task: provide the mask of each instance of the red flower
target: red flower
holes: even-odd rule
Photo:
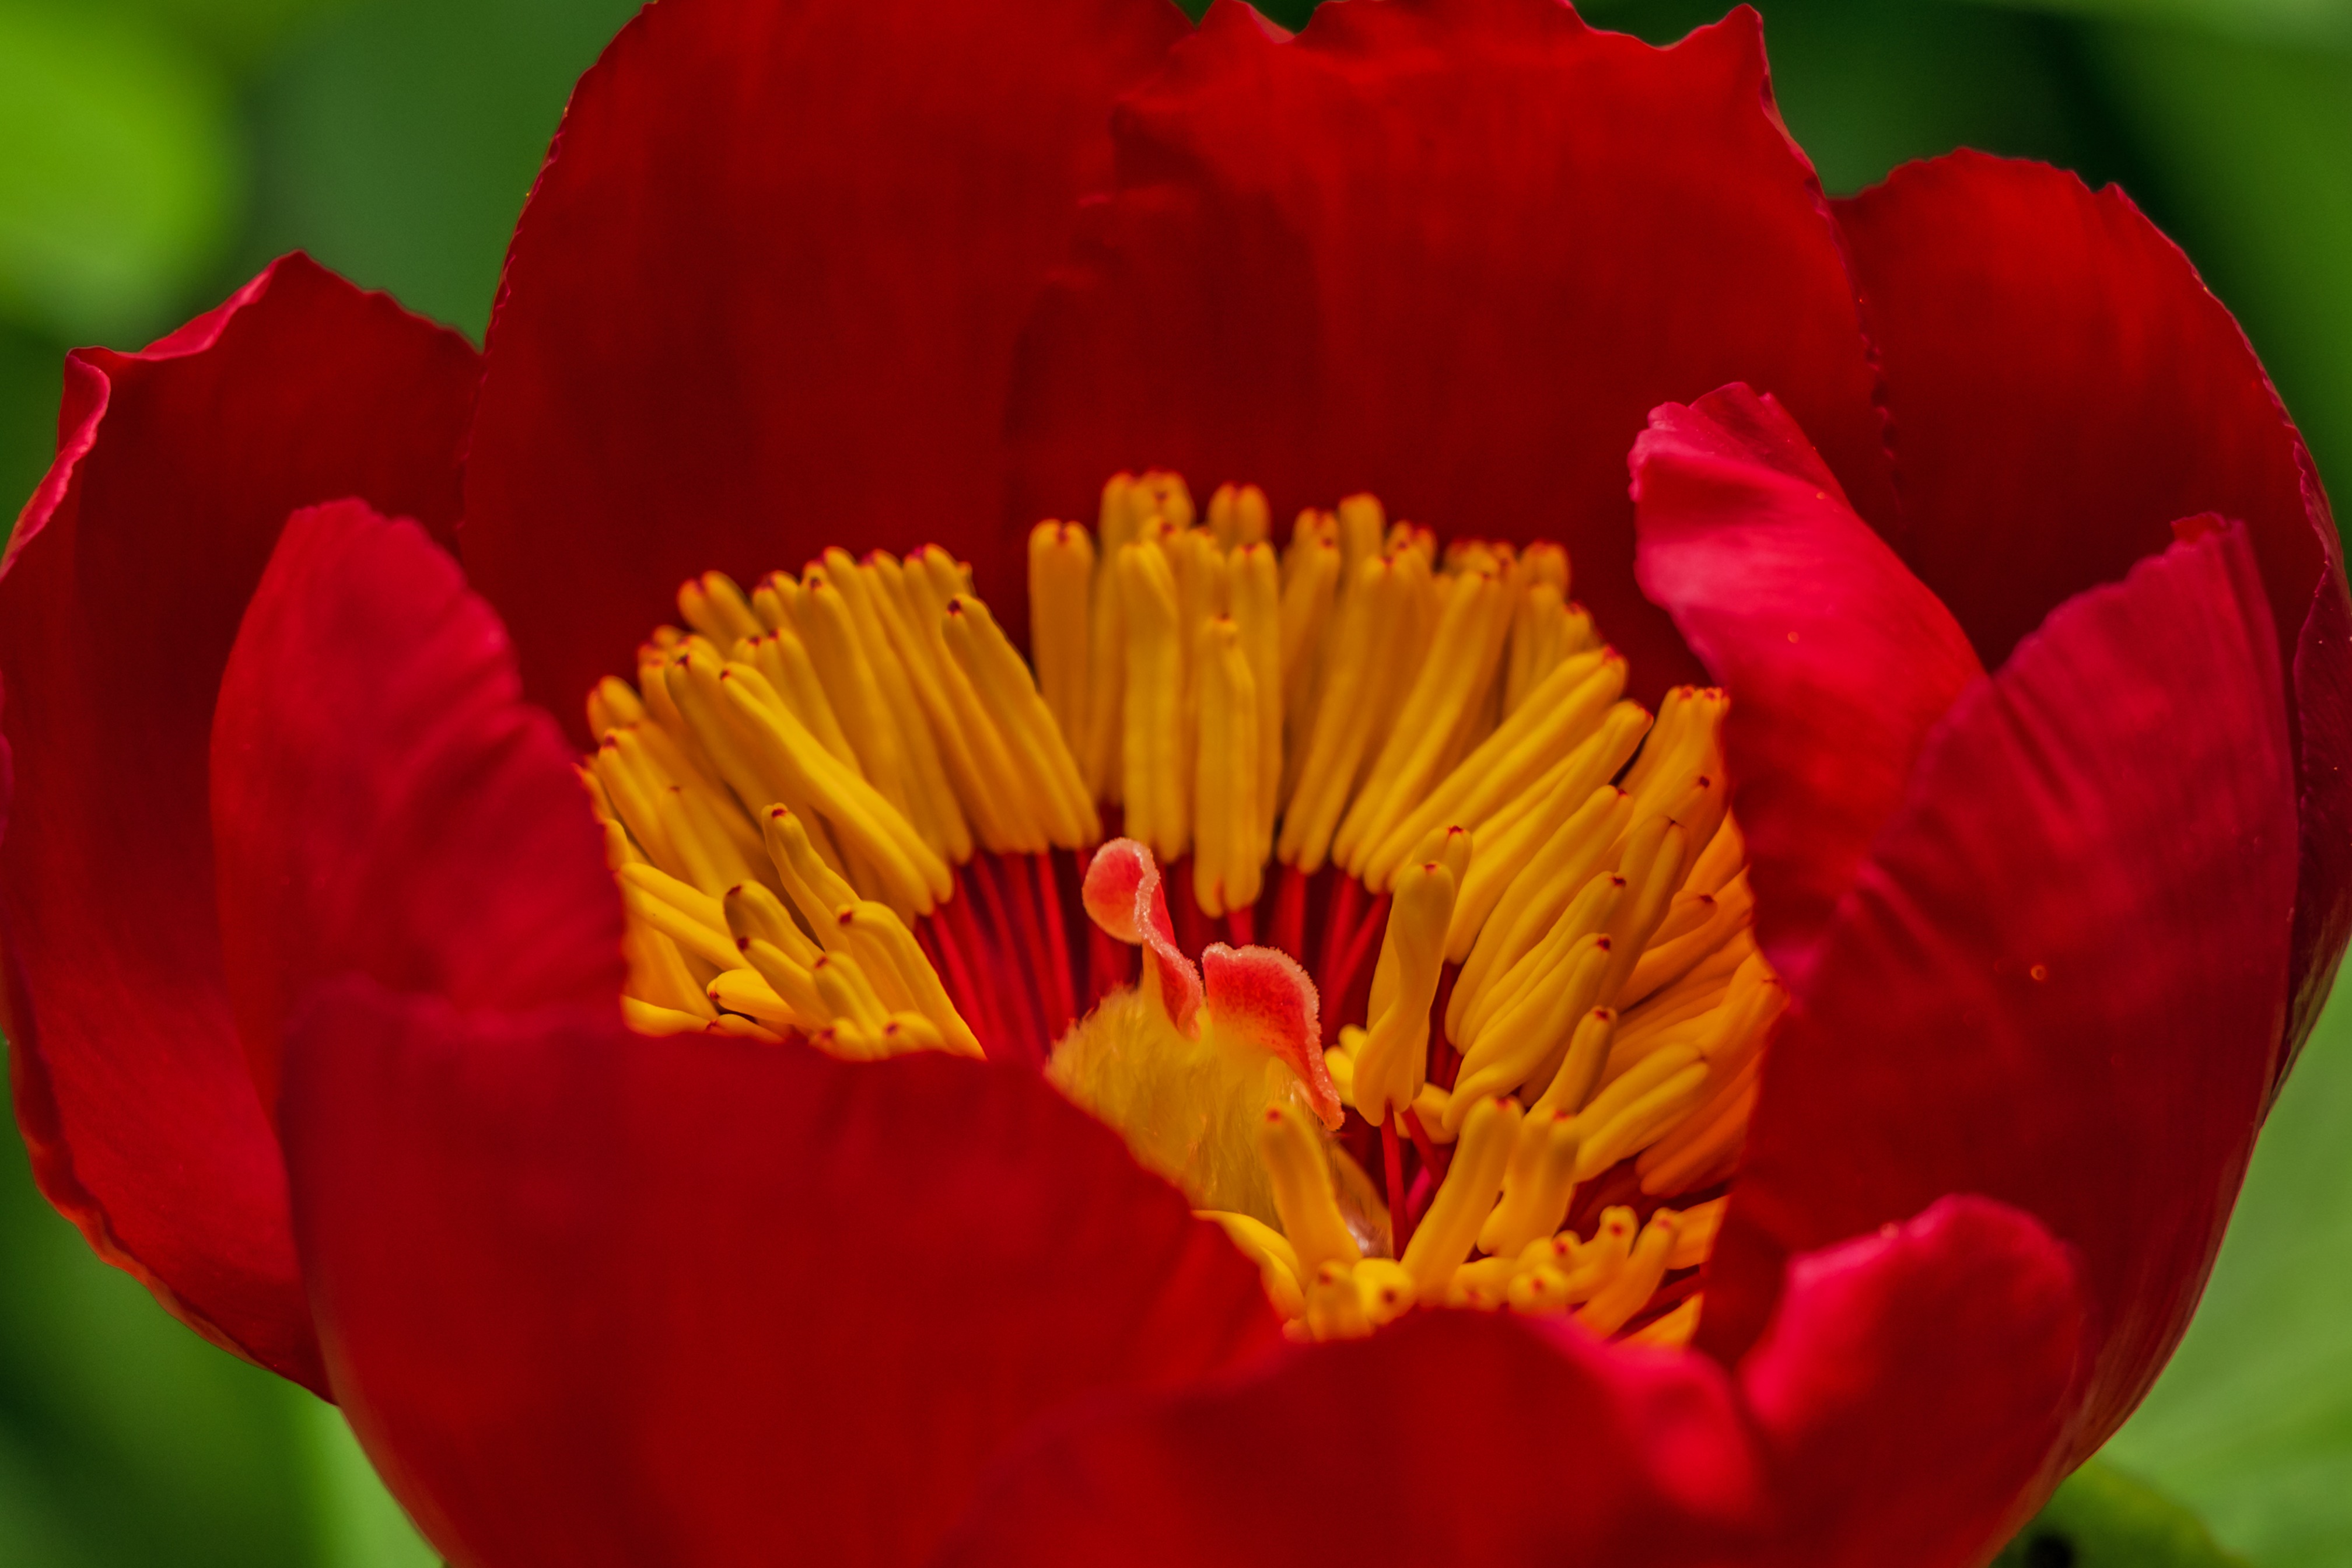
[[[1774,115],[1752,12],[1656,51],[1540,0],[1356,0],[1288,40],[1223,2],[1195,34],[1149,0],[932,5],[662,0],[583,79],[512,248],[487,355],[294,258],[146,352],[72,356],[57,458],[0,565],[0,716],[13,776],[0,873],[16,1110],[45,1193],[192,1327],[341,1403],[394,1491],[454,1563],[1528,1562],[1975,1563],[2135,1405],[2191,1312],[2266,1104],[2323,1003],[2348,929],[2352,604],[2310,460],[2231,318],[2126,201],[2042,168],[1959,153],[1829,203]],[[1788,984],[1690,1352],[1612,1343],[1541,1313],[1414,1310],[1364,1338],[1288,1344],[1241,1252],[1022,1058],[1090,997],[1125,952],[1051,929],[1071,835],[984,852],[941,897],[912,849],[906,911],[993,1061],[929,1051],[873,1062],[717,1035],[653,1043],[623,1025],[625,911],[557,725],[707,567],[751,578],[828,545],[946,544],[1016,625],[1026,524],[1091,509],[1105,473],[1150,464],[1255,480],[1286,507],[1366,489],[1455,534],[1566,540],[1578,592],[1645,702],[1704,670],[1731,693],[1725,738],[1763,956]],[[1232,1029],[1288,1060],[1318,1109],[1315,996],[1276,962],[1225,952],[1188,983],[1204,903],[1155,915],[1142,858],[1112,928],[1152,944],[1170,1038]],[[1372,920],[1355,881],[1182,881],[1314,963],[1328,1021],[1364,1020]],[[1434,944],[1478,870],[1440,835],[1430,918],[1396,881],[1389,994],[1437,984]],[[1420,1114],[1387,1122],[1392,1171],[1447,1168]],[[973,604],[954,632],[967,670],[994,647]],[[1131,784],[1127,829],[1149,840],[1159,807]],[[951,1046],[918,999],[893,1025]],[[1242,688],[1202,673],[1204,713]]]

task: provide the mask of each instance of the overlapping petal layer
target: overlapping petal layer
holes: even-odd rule
[[[1406,0],[1327,7],[1296,40],[1281,39],[1244,5],[1219,0],[1197,35],[1118,111],[1118,186],[1087,219],[1074,265],[1056,279],[1024,342],[1013,413],[1020,516],[1087,516],[1105,473],[1150,465],[1263,484],[1279,510],[1372,489],[1401,513],[1455,535],[1565,538],[1575,564],[1574,591],[1630,658],[1639,695],[1696,673],[1672,626],[1635,589],[1623,460],[1650,408],[1741,379],[1779,397],[1800,419],[1864,516],[1886,523],[1894,510],[1853,293],[1811,172],[1771,110],[1757,16],[1746,9],[1665,50],[1594,29],[1551,0]]]
[[[1796,1261],[1774,1332],[1733,1375],[1706,1359],[1604,1346],[1579,1330],[1504,1316],[1451,1312],[1412,1316],[1371,1340],[1301,1348],[1275,1364],[1177,1394],[1073,1415],[1005,1464],[941,1559],[942,1568],[1098,1564],[1265,1568],[1326,1559],[1369,1565],[1582,1563],[1872,1568],[1885,1562],[1952,1568],[1980,1560],[2034,1479],[2075,1371],[2082,1310],[2065,1252],[2024,1215],[1977,1199],[1954,1199],[1901,1227]],[[1917,1488],[1924,1474],[1937,1478],[1932,1502]]]
[[[58,458],[18,523],[0,580],[0,676],[5,679],[5,733],[16,779],[0,876],[9,954],[9,1020],[17,1113],[43,1190],[96,1247],[209,1336],[295,1379],[323,1387],[293,1257],[278,1146],[248,1074],[225,989],[206,797],[214,697],[242,614],[289,510],[353,493],[449,535],[458,507],[458,464],[478,367],[466,342],[293,257],[278,263],[221,307],[140,353],[82,350],[68,359]]]
[[[1777,1041],[1710,1278],[1701,1343],[1735,1356],[1765,1322],[1787,1258],[1895,1219],[1949,1192],[1979,1192],[2027,1209],[2079,1252],[2100,1342],[2068,1452],[2075,1458],[2095,1447],[2136,1403],[2187,1324],[2250,1153],[2280,1038],[2295,866],[2294,795],[2275,640],[2245,529],[2232,526],[2180,544],[2060,607],[1996,674],[1965,692],[1926,742],[1906,798],[1864,865]]]
[[[1758,899],[1758,937],[1779,973],[1798,984],[1873,838],[1900,803],[1924,736],[1981,666],[1952,616],[1848,505],[1836,482],[1779,403],[1737,385],[1656,411],[1632,454],[1640,582],[1733,698],[1725,740]]]
[[[1108,109],[1185,30],[1183,16],[1164,0],[981,0],[775,5],[667,0],[635,19],[581,82],[509,254],[469,466],[465,551],[469,573],[515,632],[530,695],[568,718],[596,678],[622,669],[682,578],[716,566],[749,580],[847,539],[904,547],[932,539],[974,560],[986,594],[1003,596],[1028,518],[1006,515],[999,447],[1014,336],[1046,270],[1066,247],[1079,196],[1108,176]]]
[[[2323,1004],[2352,921],[2352,606],[2347,601],[2337,536],[2307,453],[2239,328],[2179,253],[2115,187],[2093,195],[2070,173],[1965,152],[1899,170],[1885,184],[1836,205],[1885,381],[1906,559],[1967,628],[1987,664],[1996,664],[2061,601],[2164,547],[2174,521],[2210,511],[2247,523],[2293,690],[2302,842],[2286,1071]]]
[[[467,590],[456,561],[408,521],[388,522],[357,501],[299,511],[289,521],[250,604],[223,679],[213,733],[211,795],[223,942],[232,1003],[265,1107],[275,1114],[283,1025],[312,984],[341,972],[366,973],[394,991],[436,994],[462,1011],[613,1002],[622,988],[621,905],[562,738],[544,711],[522,705],[507,637],[488,607]]]
[[[1093,1389],[1160,1385],[1208,1373],[1278,1342],[1254,1270],[1103,1129],[1028,1070],[928,1056],[876,1065],[709,1037],[645,1039],[619,1022],[615,895],[566,755],[543,713],[521,704],[497,624],[417,530],[338,507],[299,520],[257,599],[223,704],[246,760],[287,762],[300,787],[253,791],[236,820],[267,804],[310,874],[280,901],[259,898],[285,858],[264,854],[228,879],[258,929],[306,906],[323,934],[300,952],[340,979],[278,998],[288,1010],[283,1126],[301,1257],[334,1390],[396,1489],[436,1541],[463,1564],[764,1562],[785,1542],[817,1561],[919,1562],[995,1447],[1035,1413]],[[499,960],[514,963],[514,1009],[490,1007]],[[316,669],[344,699],[321,702],[287,668]]]

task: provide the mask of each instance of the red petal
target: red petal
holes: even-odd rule
[[[2197,1300],[2251,1149],[2283,1018],[2294,857],[2292,784],[2272,627],[2244,529],[2233,527],[2138,563],[2122,584],[2095,589],[2061,606],[1990,679],[1966,691],[1923,748],[1909,797],[1866,861],[1773,1052],[1710,1282],[1703,1342],[1734,1352],[1762,1323],[1785,1258],[1910,1214],[1948,1191],[1976,1191],[2028,1210],[2083,1254],[2086,1290],[2104,1335],[2072,1452],[2087,1454],[2134,1405],[2178,1339]]]
[[[1186,28],[1165,0],[1006,0],[944,5],[919,0],[666,0],[632,21],[580,84],[509,255],[468,479],[467,566],[514,629],[531,696],[571,716],[596,678],[633,668],[632,648],[667,617],[679,580],[714,566],[750,580],[835,543],[904,548],[931,538],[974,560],[984,593],[1001,599],[1019,582],[1026,519],[1006,515],[1000,443],[1014,336],[1045,272],[1066,247],[1078,196],[1108,178],[1108,107]]]
[[[1934,1568],[1981,1561],[2011,1508],[2031,1498],[2074,1369],[2082,1320],[2065,1253],[2026,1217],[1979,1199],[1948,1200],[1901,1230],[1796,1261],[1773,1332],[1734,1379],[1703,1356],[1602,1345],[1579,1330],[1462,1311],[1418,1311],[1369,1340],[1304,1348],[1265,1368],[1175,1395],[1123,1401],[1065,1417],[1004,1466],[940,1555],[940,1567],[1287,1568],[1323,1562],[1381,1568],[1432,1564],[1604,1563],[1612,1568],[1874,1568],[1885,1563]]]
[[[330,987],[289,1030],[284,1121],[303,1257],[338,1396],[393,1489],[444,1552],[458,1563],[583,1565],[921,1562],[999,1447],[1039,1413],[1092,1391],[1174,1384],[1280,1343],[1254,1269],[1173,1191],[1136,1167],[1117,1138],[1025,1069],[922,1055],[871,1065],[701,1036],[655,1042],[625,1033],[604,1009],[461,1016],[435,998],[394,999],[360,980]]]
[[[1286,509],[1373,489],[1398,512],[1452,534],[1566,538],[1577,592],[1651,693],[1696,672],[1671,626],[1636,591],[1622,458],[1651,407],[1742,379],[1781,398],[1815,438],[1866,517],[1894,511],[1853,296],[1811,171],[1772,110],[1757,16],[1746,9],[1665,50],[1591,28],[1554,0],[1411,0],[1323,7],[1296,41],[1278,37],[1244,6],[1220,0],[1198,35],[1120,111],[1118,193],[1088,215],[1075,268],[1055,281],[1024,344],[1013,426],[1022,464],[1021,515],[1088,515],[1104,476],[1119,468],[1174,466],[1202,483],[1255,479]]]
[[[1370,1339],[1304,1348],[1261,1372],[1158,1401],[1137,1401],[1062,1423],[1005,1468],[940,1557],[940,1568],[1287,1568],[1327,1562],[1371,1568],[1486,1563],[1724,1564],[1738,1561],[1727,1548],[1755,1528],[1759,1479],[1727,1376],[1701,1356],[1608,1348],[1581,1331],[1514,1317],[1439,1310],[1415,1312]]]
[[[1163,1010],[1178,1029],[1190,1033],[1202,996],[1199,970],[1177,945],[1165,900],[1161,873],[1150,848],[1132,839],[1120,838],[1100,846],[1090,859],[1082,886],[1082,900],[1091,920],[1114,940],[1141,947],[1158,981]]]
[[[623,987],[620,902],[567,747],[545,712],[521,704],[509,646],[493,614],[467,590],[455,560],[410,522],[387,522],[356,501],[299,511],[290,520],[250,605],[223,678],[213,734],[212,803],[224,949],[238,1025],[266,1109],[276,1110],[282,1029],[291,1008],[320,976],[362,972],[396,990],[440,994],[463,1010],[612,1000]]]
[[[1765,1451],[1789,1568],[1973,1568],[2041,1502],[2063,1471],[2047,1471],[2083,1348],[2083,1309],[2074,1266],[2066,1251],[2027,1215],[1979,1197],[1948,1197],[1908,1224],[1791,1262],[1785,1302],[1757,1350],[1738,1368],[1741,1392]]]
[[[1923,737],[1981,667],[1952,616],[1853,510],[1803,436],[1776,400],[1735,384],[1688,406],[1664,405],[1634,445],[1632,460],[1639,532],[1638,568],[1643,590],[1666,609],[1716,680],[1733,694],[1726,742],[1758,900],[1759,937],[1774,964],[1796,984],[1878,829],[1898,806]]]
[[[85,349],[68,358],[58,458],[20,521],[0,574],[0,665],[18,827],[0,852],[17,1114],[43,1190],[92,1243],[207,1335],[314,1387],[322,1384],[294,1264],[278,1150],[248,1075],[224,988],[207,810],[207,756],[215,691],[246,604],[291,509],[352,493],[448,533],[458,508],[458,461],[478,364],[463,340],[360,292],[298,256],[278,263],[220,308],[139,354]]]
[[[2307,453],[2238,327],[2176,248],[2114,187],[2094,195],[2071,174],[1965,152],[1901,170],[1883,186],[1838,205],[1884,372],[1904,514],[1904,552],[1994,665],[2060,601],[2166,546],[2174,520],[2210,510],[2249,524],[2285,668],[2294,671],[2303,843],[2286,1066],[2315,1019],[2352,923],[2352,623],[2336,531]]]
[[[1331,1130],[1338,1131],[1345,1113],[1322,1054],[1318,991],[1303,967],[1287,953],[1260,945],[1236,949],[1222,942],[1206,947],[1202,961],[1206,1015],[1214,1025],[1285,1062],[1305,1085],[1318,1114]]]

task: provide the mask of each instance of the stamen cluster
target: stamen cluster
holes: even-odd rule
[[[1727,810],[1720,691],[1678,689],[1653,713],[1624,698],[1626,666],[1569,597],[1570,561],[1559,544],[1437,543],[1364,495],[1301,515],[1277,557],[1260,491],[1225,486],[1200,519],[1182,479],[1158,472],[1107,484],[1097,528],[1043,522],[1029,543],[1034,677],[949,555],[841,552],[744,590],[715,572],[680,589],[684,629],[662,627],[641,650],[636,687],[608,679],[588,703],[600,746],[584,768],[630,910],[629,1015],[641,1029],[799,1036],[849,1057],[931,1047],[1051,1059],[1055,1078],[1222,1223],[1302,1333],[1361,1333],[1418,1303],[1574,1314],[1595,1330],[1679,1343],[1696,1323],[1696,1284],[1754,1100],[1763,1047],[1785,994],[1755,947],[1741,838]],[[1138,942],[1163,967],[1223,936],[1232,973],[1262,932],[1307,987],[1307,1041],[1271,1040],[1264,1022],[1171,1014],[1153,984],[1127,994]],[[1109,830],[1168,870],[1175,900],[1091,931],[1063,915]]]

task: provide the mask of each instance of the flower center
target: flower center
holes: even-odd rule
[[[1623,698],[1625,665],[1569,597],[1570,561],[1559,544],[1437,543],[1364,495],[1302,514],[1278,558],[1256,488],[1218,489],[1202,522],[1181,478],[1155,473],[1107,484],[1097,530],[1048,521],[1029,541],[1034,675],[945,551],[824,558],[744,591],[715,572],[679,589],[684,630],[664,626],[640,649],[637,685],[605,679],[587,701],[598,749],[583,767],[628,910],[627,1017],[648,1034],[709,1028],[868,1058],[923,1048],[1032,1060],[1224,1227],[1301,1335],[1360,1334],[1419,1304],[1572,1314],[1593,1330],[1679,1345],[1696,1326],[1699,1278],[1754,1101],[1763,1046],[1786,996],[1753,942],[1742,840],[1727,810],[1719,691],[1677,689],[1654,714]]]

